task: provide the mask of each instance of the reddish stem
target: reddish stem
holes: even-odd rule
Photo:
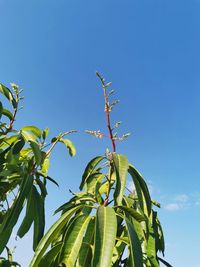
[[[105,90],[104,88],[104,93],[105,107],[106,118],[107,124],[108,129],[110,137],[112,144],[113,152],[116,152],[116,146],[114,138],[113,139],[113,134],[110,121],[110,114],[109,109],[108,98],[106,92],[106,88]],[[105,88],[105,85],[103,80],[103,85],[104,87]]]

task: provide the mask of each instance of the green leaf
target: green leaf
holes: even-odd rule
[[[159,220],[157,216],[157,212],[153,211],[153,228],[155,236],[156,246],[156,251],[158,251],[159,249],[160,253],[161,251],[164,257],[164,255],[165,245],[163,231]]]
[[[18,107],[17,106],[16,100],[15,99],[11,91],[9,90],[11,89],[9,89],[2,84],[0,84],[0,93],[1,93],[9,100],[13,107],[14,108]]]
[[[139,222],[146,221],[146,220],[145,216],[136,211],[134,208],[129,208],[125,206],[118,206],[116,207],[127,213],[135,219],[135,220]]]
[[[13,120],[13,115],[8,109],[4,108],[3,107],[2,114],[2,115],[6,116],[10,121]]]
[[[47,179],[53,183],[58,187],[59,187],[59,185],[54,179],[49,176],[46,176],[46,180]]]
[[[143,193],[145,200],[146,206],[148,214],[149,215],[150,215],[152,207],[151,199],[149,191],[147,186],[143,178],[139,172],[131,165],[129,165],[129,170],[128,170],[132,178],[135,185],[135,186],[139,201],[144,212],[145,212],[143,205],[143,196],[142,196]],[[141,190],[142,192],[142,194],[141,195]]]
[[[31,192],[28,197],[27,201],[26,212],[25,216],[18,230],[17,235],[21,238],[28,232],[33,222],[34,218],[34,208],[35,202],[34,204],[33,193],[31,189]]]
[[[45,157],[44,161],[42,162],[41,169],[42,173],[46,176],[47,176],[50,165],[50,161],[48,157]]]
[[[32,135],[34,134],[27,132],[29,131],[21,130],[21,133],[23,137],[25,140],[25,141],[30,142],[28,141],[36,142],[37,138],[36,139],[35,135]]]
[[[47,192],[46,184],[46,180],[42,181],[38,175],[36,175],[36,179],[35,180],[40,189],[41,193],[41,196],[45,198],[46,197],[48,193]]]
[[[21,151],[25,144],[25,142],[23,138],[22,138],[14,144],[12,151],[14,155],[16,154],[20,154],[18,153]]]
[[[83,174],[81,183],[80,188],[80,190],[82,190],[84,185],[88,178],[94,171],[97,165],[104,159],[105,159],[105,158],[101,156],[96,156],[98,157],[93,158],[88,164],[86,167],[86,168]]]
[[[49,128],[47,128],[42,131],[42,136],[43,140],[45,140],[49,133]]]
[[[92,218],[89,223],[84,237],[83,240],[79,254],[78,259],[76,266],[77,267],[86,267],[90,266],[91,261],[92,257],[92,246],[94,237],[95,227],[95,218]]]
[[[57,244],[50,249],[45,255],[42,259],[38,266],[39,267],[50,267],[50,266],[55,259],[58,254],[60,251],[62,244],[61,242]]]
[[[40,166],[42,158],[42,154],[39,146],[36,142],[30,141],[29,142],[31,147],[34,155],[37,166]]]
[[[42,257],[49,246],[54,240],[61,231],[73,214],[84,206],[85,205],[81,205],[77,207],[75,207],[71,209],[65,213],[54,223],[43,237],[37,247],[33,258],[31,262],[29,267],[34,267],[38,266],[39,262],[41,261]]]
[[[38,192],[35,186],[33,186],[33,192],[34,208],[33,212],[34,214],[34,229],[33,246],[33,247],[34,252],[39,242],[43,236],[44,232],[45,222],[44,203],[44,199]]]
[[[124,193],[124,191],[126,183],[126,178],[128,170],[128,160],[125,156],[113,153],[113,160],[114,168],[116,175],[116,186],[114,194],[115,205],[121,205]]]
[[[33,176],[30,176],[23,178],[19,191],[19,195],[14,202],[12,206],[6,215],[3,222],[0,226],[0,241],[1,239],[0,246],[0,253],[2,252],[10,237],[13,228],[16,223],[23,208],[23,206],[25,199],[30,192],[31,187],[33,183]]]
[[[114,172],[113,171],[111,167],[110,167],[108,172],[108,176],[105,182],[102,183],[100,188],[99,191],[99,192],[101,195],[104,194],[108,195],[109,193],[109,191],[112,187],[116,180],[116,173]]]
[[[151,263],[153,267],[159,267],[159,263],[157,262],[156,255],[156,242],[154,233],[153,229],[150,224],[149,231],[149,232],[147,244],[147,253],[148,259]]]
[[[88,178],[86,182],[86,189],[87,193],[89,193],[94,194],[95,192],[96,184],[102,180],[104,176],[104,174],[98,173],[95,173],[91,174]]]
[[[113,252],[117,230],[117,219],[114,210],[110,207],[99,206],[97,210],[96,223],[95,232],[94,251],[94,255],[92,265],[92,267],[110,267],[111,265],[112,260]]]
[[[68,149],[70,156],[75,156],[76,152],[75,146],[73,144],[70,140],[61,138],[59,141],[65,144],[65,145]]]
[[[80,250],[85,231],[91,218],[90,216],[81,215],[76,217],[75,218],[68,228],[65,234],[61,253],[59,260],[60,263],[64,264],[69,267],[74,267],[76,261]]]
[[[136,232],[132,223],[126,218],[125,218],[128,234],[130,242],[130,248],[129,246],[130,252],[130,256],[131,266],[134,267],[143,267],[143,258],[141,246],[138,236]]]
[[[159,257],[158,256],[158,260],[164,264],[165,266],[170,267],[174,267],[171,265],[163,259]]]
[[[40,129],[35,126],[26,126],[24,127],[20,130],[27,131],[31,131],[36,137],[41,138],[41,133]]]
[[[17,140],[19,136],[17,135],[12,135],[14,136],[7,137],[7,136],[2,138],[0,143],[0,147],[1,149],[8,146],[12,144],[16,141],[17,141]]]
[[[3,110],[3,106],[1,100],[0,103],[0,120],[2,115]]]
[[[92,197],[91,196],[84,193],[84,195],[82,196],[76,196],[72,198],[66,203],[65,203],[58,208],[54,213],[55,214],[61,211],[65,211],[64,212],[70,209],[75,206],[82,205],[80,204],[85,204],[86,206],[86,202],[89,202],[96,203],[96,200]]]

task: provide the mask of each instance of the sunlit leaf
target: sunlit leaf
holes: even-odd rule
[[[41,137],[41,133],[40,129],[35,126],[26,126],[21,129],[21,130],[25,131],[29,131],[33,133],[36,137],[40,138]]]
[[[130,242],[130,248],[129,246],[130,254],[130,261],[132,265],[130,266],[135,267],[143,267],[143,258],[141,246],[138,236],[136,232],[132,223],[126,218],[125,218],[128,234]]]
[[[116,175],[116,186],[114,194],[115,202],[116,205],[121,205],[124,193],[124,191],[126,183],[126,178],[128,170],[128,160],[125,156],[113,153],[113,160],[114,168]]]
[[[70,140],[61,138],[60,141],[61,142],[65,144],[69,151],[70,156],[75,156],[76,152],[75,146],[73,144]]]
[[[41,151],[39,146],[36,142],[30,141],[29,142],[31,147],[34,155],[35,159],[37,165],[40,166],[42,158],[42,156]]]
[[[80,188],[80,190],[82,190],[85,183],[88,178],[93,172],[96,167],[104,158],[105,157],[99,156],[94,158],[88,163],[88,166],[87,164],[86,168],[83,174],[81,183]]]
[[[116,216],[114,210],[110,207],[106,207],[100,206],[97,211],[96,220],[95,234],[94,249],[94,255],[92,265],[92,267],[110,267],[111,265],[114,246],[117,229],[117,221]]]
[[[78,256],[78,255],[85,232],[86,229],[91,218],[90,216],[80,215],[81,216],[76,216],[76,217],[70,225],[67,230],[64,237],[62,249],[61,254],[59,258],[59,263],[64,264],[69,267],[74,267],[74,265]]]
[[[42,257],[49,246],[54,240],[58,234],[63,228],[74,213],[80,209],[84,205],[80,205],[80,206],[72,208],[67,212],[62,215],[50,228],[41,240],[37,247],[33,258],[31,262],[29,267],[36,267],[39,263],[41,261]]]

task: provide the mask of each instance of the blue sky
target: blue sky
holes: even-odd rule
[[[113,121],[123,121],[121,132],[132,132],[131,138],[118,146],[118,152],[127,155],[129,159],[143,175],[150,186],[152,197],[161,202],[162,207],[159,214],[165,233],[166,245],[166,257],[174,267],[199,267],[199,246],[200,232],[198,227],[200,218],[200,172],[199,168],[200,154],[200,107],[199,103],[200,95],[200,15],[200,0],[103,0],[99,1],[89,0],[51,0],[29,1],[0,0],[0,37],[0,82],[9,85],[10,81],[19,84],[24,90],[24,109],[20,113],[17,120],[18,127],[28,124],[35,124],[42,128],[50,127],[52,136],[65,130],[76,129],[80,132],[70,137],[77,147],[77,158],[69,158],[64,147],[58,146],[52,158],[51,175],[60,183],[60,190],[49,184],[49,196],[47,202],[48,226],[55,220],[51,215],[54,209],[70,197],[68,189],[77,190],[85,164],[93,156],[104,153],[109,144],[106,140],[98,140],[84,134],[84,129],[105,129],[102,93],[94,71],[99,70],[108,80],[113,82],[113,87],[116,91],[115,97],[121,101],[113,113]],[[22,267],[26,267],[31,256],[31,243],[29,235],[22,241],[18,241],[15,256],[22,263]]]

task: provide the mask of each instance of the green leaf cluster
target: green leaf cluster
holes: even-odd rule
[[[48,193],[48,180],[58,186],[57,182],[49,176],[50,159],[52,151],[58,143],[65,144],[70,156],[76,155],[76,150],[72,142],[66,136],[74,131],[59,134],[48,142],[49,129],[42,130],[32,125],[25,126],[20,129],[15,129],[15,121],[21,98],[20,91],[17,85],[12,84],[12,90],[0,84],[0,93],[8,103],[5,108],[2,100],[0,102],[0,254],[7,249],[7,258],[0,258],[0,267],[19,266],[12,258],[12,252],[7,248],[7,244],[24,208],[25,213],[17,232],[18,237],[23,238],[33,225],[33,245],[34,255],[29,267],[159,267],[161,263],[169,267],[172,266],[157,255],[161,252],[164,257],[165,245],[163,231],[154,206],[160,207],[158,202],[152,200],[145,180],[133,165],[129,163],[127,156],[115,153],[115,144],[116,138],[111,129],[108,121],[114,152],[107,152],[90,160],[85,169],[80,183],[79,192],[73,193],[71,199],[58,208],[54,213],[61,213],[60,217],[49,229],[45,234],[45,200]],[[130,190],[127,185],[131,178],[135,190]],[[91,134],[101,137],[102,133],[87,131]],[[104,84],[104,80],[100,77],[104,86],[104,91],[110,84]],[[105,110],[108,116],[110,112],[109,105]],[[108,106],[107,95],[105,95],[107,104]],[[123,135],[124,139],[129,135]],[[114,128],[118,127],[119,123]]]
[[[63,142],[67,147],[71,156],[75,156],[75,149],[73,143],[69,140],[63,138],[66,134],[61,134],[57,137],[55,142],[46,143],[49,130],[47,129],[41,130],[37,127],[32,125],[22,127],[21,129],[15,129],[15,123],[16,115],[20,109],[19,104],[22,98],[18,86],[12,84],[12,90],[1,84],[0,85],[1,100],[0,103],[0,187],[0,254],[4,251],[13,231],[14,226],[17,224],[23,209],[26,209],[24,218],[16,234],[21,238],[26,234],[33,224],[33,249],[34,251],[44,234],[45,224],[45,201],[47,194],[47,181],[49,180],[58,186],[57,182],[48,175],[50,163],[50,157],[53,149],[58,141]],[[1,258],[0,261],[0,266],[17,266],[12,263],[12,265],[8,265],[8,259]],[[3,106],[5,101],[6,108]]]
[[[130,267],[158,267],[165,260],[158,258],[158,252],[164,253],[164,238],[161,226],[157,216],[157,212],[153,210],[153,205],[148,188],[144,179],[138,171],[129,163],[127,158],[123,155],[112,153],[108,156],[98,156],[92,159],[88,164],[83,174],[80,186],[81,191],[77,193],[72,193],[73,197],[56,210],[56,213],[61,212],[61,216],[47,232],[41,240],[37,247],[33,258],[30,267],[43,266],[51,267],[54,266],[77,267]],[[133,180],[135,190],[131,192],[127,188],[127,178],[129,177]],[[166,267],[170,265],[166,261]]]

